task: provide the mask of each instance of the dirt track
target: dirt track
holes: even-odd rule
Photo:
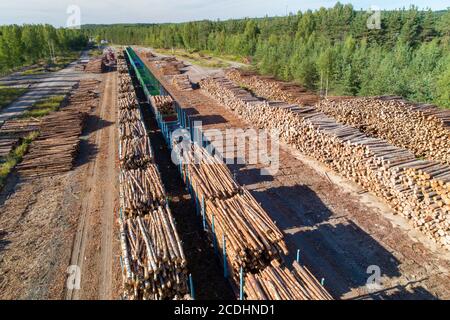
[[[110,72],[105,75],[103,95],[97,114],[87,125],[89,137],[82,151],[80,161],[88,161],[87,168],[87,174],[82,197],[84,199],[80,215],[80,219],[73,247],[71,265],[79,266],[81,273],[81,283],[80,290],[67,290],[66,299],[111,299],[116,296],[114,288],[115,282],[113,275],[113,268],[117,272],[118,262],[117,250],[118,250],[117,232],[115,232],[114,217],[118,202],[117,197],[118,192],[116,188],[117,183],[116,157],[117,147],[115,119],[116,115],[116,85],[117,77],[115,72]],[[95,152],[95,159],[89,160]]]

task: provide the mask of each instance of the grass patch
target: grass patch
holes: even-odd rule
[[[3,159],[1,159],[0,166],[0,189],[3,188],[8,176],[12,170],[17,164],[21,162],[24,156],[28,150],[29,146],[34,139],[38,136],[38,132],[33,132],[23,139],[21,143],[13,150],[10,153],[10,154]]]
[[[4,87],[0,86],[0,110],[3,108],[7,106],[15,100],[20,96],[28,90],[24,88],[22,88]]]
[[[34,103],[30,109],[25,111],[19,118],[37,118],[45,116],[52,112],[59,110],[61,104],[65,98],[65,95],[56,95]]]
[[[43,67],[36,67],[38,68],[33,68],[25,71],[20,74],[24,75],[37,75],[42,74],[46,72],[46,69]]]
[[[184,60],[196,65],[209,68],[226,68],[232,65],[228,62],[223,60],[217,57],[213,57],[204,53],[200,52],[190,52],[185,50],[179,49],[173,49],[175,50],[167,49],[156,49],[155,51],[161,54],[174,56],[180,59],[180,60]]]

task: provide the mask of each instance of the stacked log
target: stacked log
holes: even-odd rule
[[[164,206],[159,206],[144,216],[131,217],[120,220],[120,233],[122,248],[122,259],[124,266],[124,286],[127,293],[126,297],[131,300],[148,300],[179,299],[185,297],[187,292],[186,269],[186,261],[181,242],[175,228],[174,220],[169,209]]]
[[[288,83],[277,80],[273,77],[267,76],[261,76],[251,72],[239,70],[235,68],[231,68],[226,71],[226,77],[236,83],[254,92],[256,95],[269,100],[283,101],[289,103],[303,105],[313,105],[319,101],[319,97],[315,94],[296,84],[292,83]]]
[[[450,112],[424,105],[415,105],[402,100],[393,99],[360,98],[340,101],[324,100],[317,104],[317,109],[333,117],[339,122],[356,127],[370,136],[384,139],[394,145],[411,150],[416,156],[445,163],[450,165]]]
[[[120,172],[120,181],[124,198],[124,203],[123,208],[125,215],[130,216],[147,214],[160,206],[165,204],[166,197],[158,170],[155,164],[147,164],[144,168],[134,169],[122,169]]]
[[[19,142],[19,138],[15,138],[0,136],[0,158],[2,158],[8,156],[13,149],[17,146]]]
[[[184,63],[182,61],[178,61],[175,57],[158,57],[151,60],[154,62],[156,68],[159,69],[162,74],[170,76],[178,75],[182,72],[180,70],[185,67]]]
[[[119,159],[123,167],[129,169],[135,169],[140,167],[144,167],[148,164],[152,162],[153,158],[153,152],[150,144],[149,139],[143,139],[140,137],[135,137],[128,139],[123,139],[120,145],[121,150]]]
[[[224,250],[224,238],[228,264],[231,268],[230,273],[233,280],[238,281],[239,271],[241,267],[247,272],[256,272],[262,269],[274,259],[280,259],[281,255],[287,253],[287,248],[283,238],[283,234],[258,203],[248,191],[239,186],[232,176],[230,171],[220,158],[212,155],[204,148],[194,143],[179,143],[175,140],[173,149],[181,166],[182,177],[186,183],[192,190],[198,202],[203,208],[204,217],[211,230],[210,236],[220,249]]]
[[[195,144],[190,144],[186,147],[181,148],[177,143],[175,146],[175,151],[179,156],[179,160],[182,167],[182,175],[185,182],[190,184],[199,199],[210,199],[219,198],[223,199],[231,197],[240,191],[240,187],[234,180],[231,173],[225,163],[216,156],[213,156],[203,148]]]
[[[0,135],[10,137],[23,137],[27,136],[30,132],[38,131],[42,122],[42,119],[9,119],[2,124],[0,128]]]
[[[20,175],[24,178],[47,176],[65,172],[71,170],[75,162],[75,157],[78,151],[79,143],[84,121],[92,106],[98,104],[99,100],[98,96],[95,92],[99,83],[98,81],[83,80],[70,96],[66,105],[58,111],[46,116],[39,125],[39,135],[31,144],[29,152],[24,156],[23,160],[17,167]],[[32,122],[31,126],[34,130],[36,124]]]
[[[442,179],[446,178],[450,172],[450,166],[434,167],[440,163],[417,160],[413,153],[408,150],[390,145],[383,139],[368,137],[357,129],[339,123],[312,107],[302,107],[279,102],[272,102],[255,98],[251,94],[224,78],[208,78],[201,81],[201,86],[206,92],[232,110],[245,120],[260,128],[277,130],[280,135],[280,139],[308,155],[322,162],[340,174],[358,183],[364,188],[373,192],[388,202],[394,210],[411,220],[414,226],[422,225],[419,229],[442,245],[450,248],[450,229],[447,222],[450,217],[448,207],[442,197],[435,197],[436,191],[426,186],[430,181],[422,185],[408,175],[408,170],[412,170],[430,166],[436,168],[434,173],[439,174]],[[437,184],[447,186],[446,180],[440,180]],[[447,191],[439,191],[443,194]]]
[[[101,73],[104,71],[105,67],[104,62],[102,58],[92,58],[94,59],[90,59],[86,66],[84,70],[85,72],[96,73]]]
[[[120,174],[119,176],[121,200],[121,214],[119,218],[122,255],[124,298],[135,300],[189,299],[187,284],[187,276],[186,261],[181,242],[176,230],[174,220],[166,201],[166,196],[158,169],[154,163],[153,154],[149,138],[146,131],[142,116],[123,55],[118,56],[118,66],[125,66],[128,72],[119,72],[119,95],[118,99],[119,145]]]
[[[285,267],[281,266],[275,262],[257,274],[248,273],[245,278],[244,291],[248,300],[333,300],[333,298],[305,266],[301,266],[298,262],[294,262],[292,271]]]
[[[185,91],[190,91],[193,89],[188,75],[186,74],[179,74],[181,75],[177,75],[173,76],[172,81],[172,82],[178,90]]]
[[[150,96],[150,101],[153,107],[157,109],[161,114],[166,116],[169,115],[175,115],[176,113],[173,99],[168,95],[163,96],[159,95],[155,96]]]
[[[217,198],[206,201],[205,210],[207,221],[211,225],[214,216],[215,237],[216,235],[219,247],[223,250],[223,241],[224,237],[227,255],[231,269],[232,277],[237,281],[241,266],[245,272],[257,272],[264,269],[271,261],[280,259],[282,254],[287,254],[287,248],[283,238],[283,234],[247,190],[243,189],[242,194],[238,194],[226,199]]]

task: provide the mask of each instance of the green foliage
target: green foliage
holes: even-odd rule
[[[0,110],[3,108],[7,106],[24,93],[26,92],[26,89],[22,88],[2,87],[0,85]]]
[[[231,55],[243,58],[250,57],[255,67],[260,73],[274,75],[284,80],[295,81],[311,89],[322,89],[328,85],[328,92],[335,94],[352,95],[373,95],[392,94],[401,95],[409,99],[422,102],[432,102],[442,106],[448,106],[448,73],[449,67],[448,54],[450,47],[450,10],[439,11],[421,10],[413,6],[408,9],[381,12],[381,29],[368,29],[367,20],[370,14],[366,12],[354,10],[352,6],[338,3],[333,8],[302,12],[283,17],[273,17],[220,21],[200,21],[176,24],[86,26],[84,31],[92,37],[98,35],[117,44],[134,44],[169,49],[176,48],[191,51],[207,51],[219,55]]]
[[[49,60],[53,56],[65,56],[72,51],[80,50],[86,46],[88,40],[87,36],[79,30],[66,29],[62,28],[56,29],[49,25],[25,25],[21,26],[15,25],[0,26],[0,74],[8,72],[22,66],[34,64],[42,60]]]
[[[58,110],[61,104],[65,98],[65,95],[55,95],[57,96],[52,96],[50,97],[40,101],[33,104],[31,108],[23,113],[20,117],[23,118],[28,118],[32,117],[36,118],[41,117],[47,115],[52,112]]]

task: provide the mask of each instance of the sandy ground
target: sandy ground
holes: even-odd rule
[[[300,249],[300,261],[309,267],[319,279],[324,278],[325,285],[337,299],[450,299],[450,253],[439,248],[412,228],[404,218],[394,215],[392,210],[380,199],[362,190],[355,184],[330,171],[324,166],[289,146],[283,145],[280,151],[280,170],[265,176],[259,175],[261,166],[246,164],[241,165],[231,164],[230,168],[235,174],[239,182],[247,187],[284,232],[291,253],[285,260],[289,264]],[[205,129],[252,128],[251,124],[245,123],[230,111],[209,98],[200,90],[189,92],[179,92],[160,76],[164,85],[183,106],[189,106],[190,114],[197,114],[196,119],[201,120]],[[380,270],[379,287],[369,288],[365,285],[370,276],[374,274],[373,267]]]
[[[119,247],[117,225],[114,218],[118,207],[117,190],[118,173],[116,160],[117,149],[116,106],[116,86],[117,76],[114,71],[105,75],[103,96],[101,100],[99,109],[95,117],[87,124],[90,129],[85,147],[95,151],[95,158],[87,163],[83,194],[83,201],[80,212],[80,218],[72,252],[71,265],[79,266],[81,273],[81,285],[79,290],[67,290],[65,299],[110,299],[118,297],[119,265]],[[88,153],[87,157],[93,155]]]

